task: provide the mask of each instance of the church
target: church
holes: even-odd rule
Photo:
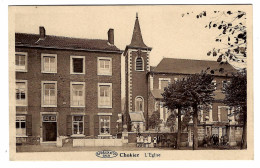
[[[131,42],[122,52],[114,43],[114,29],[108,30],[106,39],[86,39],[49,35],[43,26],[39,26],[39,34],[15,33],[15,62],[16,86],[15,90],[16,108],[16,144],[45,144],[61,146],[65,143],[71,143],[75,146],[121,146],[125,143],[136,143],[136,135],[137,131],[143,134],[164,133],[173,134],[177,132],[176,126],[171,130],[167,125],[167,118],[175,112],[164,107],[162,94],[168,85],[191,74],[199,73],[209,67],[213,69],[225,68],[225,72],[215,72],[213,81],[215,88],[214,94],[215,100],[211,105],[210,109],[202,109],[199,113],[199,142],[206,136],[216,135],[229,137],[230,145],[237,145],[241,137],[241,127],[232,114],[232,109],[223,103],[225,85],[229,82],[231,73],[237,71],[229,64],[221,65],[215,61],[167,58],[163,58],[158,65],[154,67],[150,65],[150,54],[153,48],[146,45],[142,35],[138,16],[136,16]],[[183,145],[192,147],[193,139],[193,124],[191,120],[183,131],[185,138]],[[160,114],[160,130],[150,127],[149,118],[156,112]],[[125,79],[121,77],[121,57],[125,57]],[[121,85],[123,79],[125,83],[125,99],[121,99]],[[122,104],[125,104],[125,110],[122,110]]]
[[[128,131],[133,132],[139,131],[145,133],[159,132],[155,130],[149,125],[149,119],[154,112],[158,112],[160,115],[160,133],[177,132],[177,118],[176,120],[176,124],[173,130],[168,127],[166,123],[169,116],[175,112],[164,107],[162,93],[164,92],[164,88],[178,80],[184,78],[188,75],[199,73],[209,67],[214,70],[224,68],[224,72],[215,71],[214,76],[214,80],[212,81],[215,86],[214,99],[209,109],[202,109],[199,113],[199,121],[198,130],[199,142],[202,142],[205,135],[210,136],[214,134],[220,137],[225,136],[229,137],[230,145],[237,145],[237,141],[239,141],[241,137],[241,128],[238,124],[234,115],[229,115],[232,113],[232,109],[223,102],[225,96],[224,93],[225,86],[230,80],[231,74],[237,71],[231,64],[224,64],[220,65],[217,61],[197,60],[187,59],[165,58],[162,59],[156,67],[150,66],[150,52],[152,52],[152,48],[146,45],[142,36],[139,20],[137,15],[136,18],[131,43],[127,45],[123,54],[125,57],[125,73],[126,77],[125,81],[126,85],[126,122],[128,127]],[[183,133],[188,133],[188,140],[187,145],[192,146],[193,128],[192,119]]]

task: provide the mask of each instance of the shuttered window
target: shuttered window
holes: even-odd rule
[[[15,59],[16,71],[20,71],[25,72],[27,71],[27,53],[23,52],[16,52],[15,57]]]
[[[112,84],[110,83],[101,83],[103,84],[99,84],[98,89],[99,94],[98,99],[98,104],[100,108],[111,108],[112,106]]]
[[[53,81],[43,81],[42,84],[42,106],[57,106],[57,82]]]
[[[16,84],[16,105],[19,106],[26,106],[27,104],[27,82],[25,81],[17,81]]]
[[[110,135],[110,116],[99,116],[100,126],[100,135]]]
[[[26,136],[26,116],[16,116],[16,136]]]
[[[136,58],[136,70],[138,71],[142,71],[143,69],[143,59],[141,57],[137,57],[139,58]]]
[[[84,107],[85,105],[85,83],[83,82],[71,82],[71,106],[74,107]]]
[[[45,73],[57,73],[57,55],[55,54],[42,54],[42,72]]]
[[[78,134],[76,135],[83,134],[84,134],[83,130],[84,126],[82,125],[84,125],[83,116],[73,116],[73,134]]]
[[[98,59],[98,75],[112,75],[112,58],[100,57]]]

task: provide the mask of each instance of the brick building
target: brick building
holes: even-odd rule
[[[223,88],[228,83],[231,73],[237,71],[229,64],[221,65],[214,61],[193,60],[165,58],[155,67],[150,66],[149,59],[152,48],[147,46],[143,40],[139,20],[137,15],[135,22],[131,43],[122,51],[114,45],[114,30],[109,28],[107,40],[84,39],[54,36],[46,35],[44,27],[40,27],[38,34],[15,33],[16,95],[16,130],[17,142],[38,143],[56,143],[61,139],[69,138],[74,140],[83,139],[113,139],[122,131],[122,123],[126,123],[129,134],[135,132],[138,128],[140,132],[153,132],[149,126],[149,117],[156,111],[160,113],[161,125],[161,132],[172,132],[166,125],[167,117],[174,112],[163,107],[162,97],[163,89],[171,83],[188,75],[198,73],[209,68],[213,70],[223,68],[225,71],[215,71],[213,82],[216,86],[215,99],[210,109],[201,110],[199,114],[199,141],[206,135],[218,134],[219,136],[227,135],[231,144],[235,144],[241,133],[234,116],[229,116],[231,109],[224,104]],[[121,58],[122,52],[125,57],[125,86],[126,90],[125,101],[126,114],[122,118],[121,107]],[[192,121],[187,130],[189,145],[192,145]],[[93,142],[88,140],[88,145],[97,143],[101,141]],[[79,145],[86,144],[86,140]]]
[[[198,73],[209,68],[215,72],[213,82],[216,87],[214,94],[215,101],[212,104],[210,109],[200,110],[199,117],[200,120],[199,125],[199,141],[202,141],[205,135],[209,135],[216,134],[220,137],[226,134],[229,138],[231,146],[236,144],[236,137],[241,136],[241,131],[239,126],[238,126],[234,116],[229,116],[231,109],[222,102],[225,96],[223,92],[224,91],[224,87],[230,79],[232,73],[236,72],[236,69],[229,64],[224,64],[220,65],[217,61],[212,61],[184,59],[164,58],[161,61],[156,67],[151,67],[149,64],[149,54],[152,48],[146,46],[143,40],[139,22],[137,15],[134,27],[131,44],[126,46],[124,53],[125,58],[126,86],[126,118],[129,131],[136,132],[138,128],[140,132],[146,132],[144,131],[152,132],[149,126],[149,117],[156,111],[160,112],[161,126],[161,132],[170,132],[171,130],[166,126],[166,122],[169,115],[174,113],[163,106],[162,95],[164,88],[168,86],[168,84],[180,79],[188,75]],[[189,123],[188,132],[188,140],[190,145],[192,145],[192,138],[193,134],[192,127],[192,123]],[[224,71],[219,71],[222,67]],[[177,128],[173,131],[176,132]]]
[[[109,28],[108,35],[108,39],[104,40],[72,38],[47,35],[44,27],[39,27],[39,34],[35,34],[15,33],[15,56],[16,78],[16,128],[17,142],[50,143],[55,143],[58,138],[66,137],[75,138],[110,138],[116,134],[121,125],[121,56],[122,52],[114,45],[114,30]]]

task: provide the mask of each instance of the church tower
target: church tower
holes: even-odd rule
[[[124,53],[125,58],[126,94],[126,116],[125,120],[129,131],[137,131],[137,128],[141,132],[147,128],[148,110],[148,83],[147,74],[150,70],[149,59],[149,54],[152,49],[151,47],[146,46],[143,40],[139,23],[138,14],[136,14],[136,18],[133,32],[132,39],[130,44],[126,46]]]

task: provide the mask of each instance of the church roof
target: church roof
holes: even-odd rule
[[[163,58],[159,64],[152,70],[152,72],[159,73],[167,73],[186,74],[194,74],[199,73],[203,70],[209,69],[208,71],[214,70],[214,75],[221,76],[226,76],[226,74],[230,74],[229,75],[238,71],[232,66],[228,63],[220,64],[220,63],[216,61],[202,60],[182,59],[170,58]],[[220,71],[221,68],[223,68],[223,71]]]
[[[151,50],[152,48],[147,46],[144,42],[142,36],[141,30],[139,22],[138,15],[136,15],[136,18],[133,32],[132,37],[131,43],[130,44],[126,46],[126,50],[125,51],[129,48],[138,49],[142,49]]]

